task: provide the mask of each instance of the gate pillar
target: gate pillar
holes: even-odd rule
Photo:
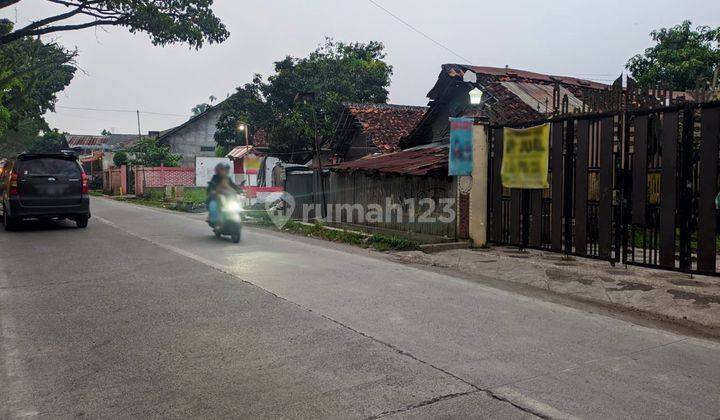
[[[473,127],[473,158],[472,183],[470,191],[469,220],[469,233],[475,247],[487,245],[488,207],[488,156],[489,150],[488,143],[487,126],[483,124],[475,124]]]

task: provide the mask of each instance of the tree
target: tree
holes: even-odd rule
[[[386,103],[392,67],[384,61],[385,56],[383,43],[372,41],[368,43],[344,43],[328,40],[305,58],[288,57],[275,63],[275,73],[264,82],[259,74],[255,76],[252,82],[237,88],[236,93],[224,101],[215,139],[221,145],[244,143],[244,135],[236,130],[240,122],[249,125],[251,136],[261,130],[267,133],[272,153],[279,154],[290,160],[305,161],[312,155],[314,148],[314,122],[317,122],[321,146],[327,144],[332,137],[342,110],[342,102],[363,102]],[[316,92],[314,103],[294,101],[299,92]]]
[[[209,103],[202,103],[195,106],[191,109],[192,115],[195,116],[199,115],[205,112],[212,107],[212,103],[217,99],[215,96],[211,95],[209,97]]]
[[[678,90],[688,90],[703,86],[712,80],[714,72],[720,64],[720,49],[717,44],[720,40],[720,28],[713,29],[707,26],[699,26],[693,31],[691,21],[685,21],[680,24],[670,28],[662,28],[651,32],[651,36],[656,45],[646,49],[644,53],[636,55],[629,60],[626,67],[641,87],[650,88],[654,87]]]
[[[8,132],[0,144],[0,156],[13,156],[22,152],[35,153],[54,153],[69,149],[65,134],[56,129],[52,130],[46,130],[44,121],[36,119],[26,119],[21,121],[17,128]]]
[[[15,29],[0,36],[0,46],[22,38],[100,26],[125,26],[131,33],[144,32],[149,35],[154,45],[165,45],[171,43],[184,42],[195,48],[200,48],[205,42],[212,43],[223,42],[229,35],[227,29],[210,9],[214,0],[157,0],[153,1],[123,0],[44,0],[48,5],[52,4],[64,6],[66,11],[36,20],[21,28]],[[18,3],[23,0],[0,0],[0,10]]]
[[[130,162],[132,165],[153,167],[161,166],[167,166],[172,167],[179,166],[182,156],[178,154],[174,154],[170,152],[170,146],[159,144],[156,139],[148,137],[144,137],[127,150],[133,156]]]
[[[126,152],[122,151],[117,151],[119,152],[114,153],[113,160],[113,165],[116,167],[120,167],[124,165],[127,165],[128,161],[128,156]]]
[[[29,146],[27,151],[30,153],[54,153],[69,149],[65,134],[55,129],[44,133],[41,136],[36,138]]]
[[[202,103],[193,107],[191,110],[192,115],[195,116],[199,115],[207,111],[207,110],[212,106],[206,103]]]
[[[44,120],[37,118],[28,118],[22,120],[18,123],[16,128],[9,130],[2,136],[0,136],[0,157],[11,157],[20,153],[28,150],[30,146],[38,137],[47,125]]]
[[[216,148],[215,152],[215,156],[221,158],[226,157],[226,156],[228,153],[229,152],[227,147],[226,146],[218,145]]]
[[[53,111],[57,93],[63,90],[71,81],[76,70],[75,63],[76,52],[67,50],[52,42],[46,43],[38,39],[24,38],[13,43],[0,46],[0,144],[6,130],[16,130],[22,120],[29,119],[34,123],[42,120],[42,115],[48,111]],[[0,34],[12,31],[12,25],[6,21],[0,21]]]

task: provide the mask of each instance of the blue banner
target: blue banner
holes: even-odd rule
[[[473,124],[473,118],[450,118],[451,131],[450,132],[449,169],[449,176],[463,176],[472,174],[473,160],[472,132]]]

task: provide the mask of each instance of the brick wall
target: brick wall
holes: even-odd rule
[[[143,195],[144,188],[149,187],[182,186],[195,186],[195,170],[191,168],[165,167],[135,167],[135,189],[136,195]]]

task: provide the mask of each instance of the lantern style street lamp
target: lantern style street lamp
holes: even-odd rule
[[[482,102],[483,95],[483,91],[476,87],[469,92],[470,102],[471,105],[480,105]]]

